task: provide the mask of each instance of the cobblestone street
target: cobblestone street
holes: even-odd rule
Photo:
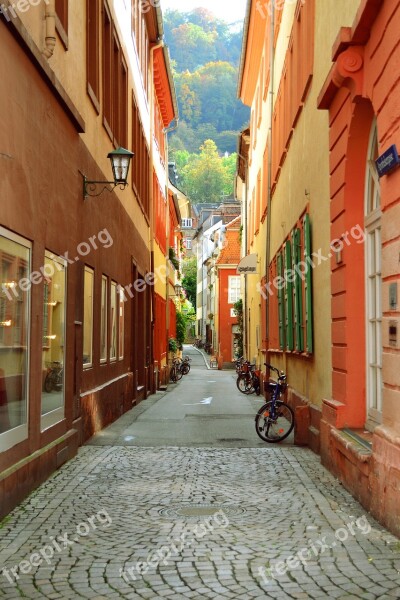
[[[320,464],[318,456],[307,449],[293,447],[290,442],[279,446],[262,446],[253,430],[252,407],[261,402],[239,395],[230,372],[206,371],[199,354],[189,375],[167,393],[145,401],[80,450],[77,457],[64,466],[2,522],[0,532],[0,597],[12,600],[19,598],[39,599],[90,598],[98,600],[113,598],[180,599],[329,598],[350,599],[400,598],[400,543],[368,514]],[[220,422],[224,440],[228,440],[222,412],[241,403],[243,413],[237,423],[230,414],[231,438],[241,437],[244,443],[216,440],[197,447],[186,443],[185,413],[180,422],[175,413],[187,402],[200,413],[190,415],[192,435],[206,433],[209,421]],[[151,445],[149,431],[160,429],[160,421],[175,437],[175,443],[161,445],[159,439]],[[194,407],[198,395],[204,397],[211,382],[214,387],[212,404]],[[238,425],[247,419],[253,442]],[[148,431],[142,441],[139,432]]]

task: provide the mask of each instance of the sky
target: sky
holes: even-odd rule
[[[175,9],[183,12],[187,12],[199,7],[207,8],[215,14],[218,18],[223,19],[230,23],[244,20],[246,0],[161,0],[161,6],[162,10],[171,9]]]

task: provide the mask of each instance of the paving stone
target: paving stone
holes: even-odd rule
[[[400,585],[398,540],[383,528],[350,496],[310,450],[286,445],[270,447],[162,447],[95,444],[81,448],[76,458],[63,466],[13,512],[0,530],[0,599],[52,600],[82,598],[104,599],[229,600],[273,600],[333,598],[370,600],[399,598]],[[309,557],[305,564],[292,569],[286,561],[325,536],[334,540],[335,531],[365,515],[372,529],[366,536],[357,530],[345,541]],[[11,584],[1,570],[17,565],[50,544],[52,540],[67,533],[75,543],[54,553],[49,565],[44,563],[19,579],[19,588]],[[91,528],[86,536],[77,536],[78,526],[85,523]],[[209,507],[215,507],[221,517],[219,523],[207,514]],[[184,532],[192,541],[191,546],[177,547]],[[282,576],[276,570],[281,562],[288,571]],[[148,403],[149,409],[141,410],[142,420],[154,404]],[[89,517],[96,523],[96,529],[90,526]],[[214,527],[206,528],[206,517]]]

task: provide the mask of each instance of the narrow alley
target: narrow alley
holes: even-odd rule
[[[184,348],[192,357],[190,373],[175,385],[147,399],[89,441],[73,459],[56,472],[0,524],[0,597],[10,600],[20,598],[39,599],[90,598],[98,600],[114,599],[254,599],[329,598],[349,599],[400,598],[400,548],[398,540],[375,521],[322,465],[312,450],[292,446],[292,438],[279,445],[263,445],[254,431],[254,415],[262,399],[240,394],[235,387],[235,371],[208,370],[202,354],[192,347]]]

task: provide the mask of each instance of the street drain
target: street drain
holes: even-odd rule
[[[181,518],[192,519],[197,519],[200,517],[204,517],[213,516],[217,513],[223,512],[226,516],[232,518],[243,515],[246,511],[244,508],[220,505],[207,505],[200,504],[196,505],[186,505],[178,507],[164,508],[159,511],[159,515],[164,518],[171,519],[177,519]]]

